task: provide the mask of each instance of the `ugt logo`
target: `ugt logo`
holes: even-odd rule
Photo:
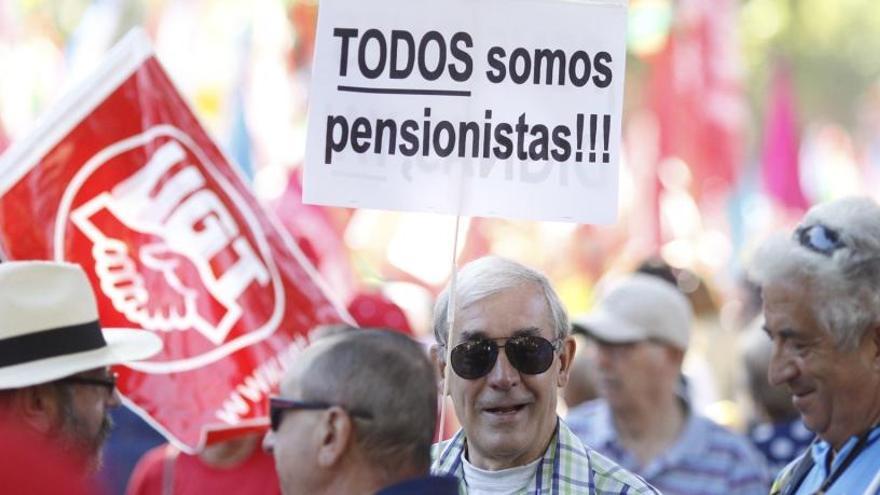
[[[66,215],[79,234],[72,238],[86,240],[100,285],[100,291],[129,322],[165,336],[166,347],[159,359],[132,367],[150,372],[180,371],[202,366],[270,335],[277,328],[283,309],[282,283],[256,215],[224,176],[190,137],[172,126],[156,126],[139,135],[114,144],[98,153],[79,171],[65,193],[59,215]],[[56,239],[56,248],[64,245],[63,239]],[[74,246],[74,253],[85,251]]]

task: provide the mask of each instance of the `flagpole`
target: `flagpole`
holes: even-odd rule
[[[456,296],[456,285],[457,273],[456,264],[459,229],[461,216],[459,213],[456,218],[454,230],[450,280],[447,307],[447,319],[448,325],[446,339],[444,363],[443,390],[441,400],[440,418],[438,440],[442,440],[445,425],[447,405],[447,398],[449,391],[449,379],[450,361],[453,338],[453,332],[455,320]]]
[[[448,325],[447,329],[444,352],[443,385],[440,410],[440,421],[438,431],[438,441],[442,440],[447,412],[447,397],[449,393],[450,360],[454,334],[457,300],[457,254],[461,215],[463,208],[465,174],[463,169],[458,169],[458,182],[456,191],[456,218],[455,222],[452,248],[450,281],[448,289],[448,295],[446,320]]]

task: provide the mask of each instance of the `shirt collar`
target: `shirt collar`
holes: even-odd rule
[[[829,474],[826,469],[826,459],[832,452],[831,444],[817,436],[810,448],[810,454],[813,458],[815,466],[819,468],[825,477]],[[849,453],[855,446],[858,443],[859,435],[852,435],[844,444],[840,450],[834,457],[831,464],[831,469],[834,470],[843,459],[847,457]],[[870,444],[877,440],[880,435],[880,425],[872,427],[868,436],[867,442]]]
[[[461,460],[465,447],[465,438],[463,429],[459,429],[451,439],[445,442],[440,444],[440,451],[439,455],[435,456],[435,461],[432,467],[432,472],[439,475],[448,475],[462,478],[463,474]]]
[[[556,429],[547,449],[537,466],[536,473],[527,489],[529,493],[558,492],[560,484],[582,487],[593,486],[591,462],[582,444],[563,422],[557,417]],[[432,468],[432,472],[439,475],[448,475],[463,479],[462,455],[467,445],[463,430],[459,430],[452,439],[441,445]],[[561,465],[568,466],[568,475],[563,478]],[[582,468],[574,469],[574,464]]]

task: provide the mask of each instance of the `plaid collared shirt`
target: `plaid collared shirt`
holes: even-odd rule
[[[536,473],[523,494],[538,494],[567,495],[582,494],[605,495],[644,494],[658,494],[660,493],[639,477],[625,470],[605,457],[586,447],[578,440],[563,422],[557,419],[557,428],[551,443],[537,467]],[[460,479],[460,493],[467,494],[462,463],[462,456],[466,447],[466,441],[463,430],[459,430],[452,439],[435,444],[432,449],[432,473],[438,475],[449,475]]]

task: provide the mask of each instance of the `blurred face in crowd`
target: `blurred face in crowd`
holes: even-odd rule
[[[533,375],[522,373],[512,366],[503,349],[499,349],[495,365],[487,375],[476,379],[464,379],[451,370],[448,375],[450,391],[458,418],[466,434],[468,460],[478,468],[496,470],[527,464],[543,455],[555,430],[557,421],[556,410],[557,388],[566,384],[575,346],[573,338],[569,337],[556,347],[561,350],[553,353],[553,361],[548,371]],[[524,284],[482,299],[462,309],[456,316],[456,330],[453,347],[461,342],[495,338],[495,344],[503,345],[509,338],[522,335],[536,335],[553,342],[557,339],[548,303],[539,285]]]
[[[613,410],[624,411],[636,408],[652,407],[660,399],[674,394],[681,363],[682,352],[665,344],[648,340],[626,343],[612,343],[596,340],[596,347],[599,391]]]
[[[102,448],[113,426],[109,414],[111,408],[119,406],[120,402],[118,394],[108,369],[96,369],[74,375],[70,379],[97,380],[108,384],[89,383],[68,381],[58,383],[58,409],[59,413],[56,423],[56,429],[59,433],[64,445],[86,461],[90,469],[95,470],[100,469]]]
[[[877,370],[880,366],[880,332],[874,327],[862,338],[857,348],[851,351],[840,349],[831,334],[822,329],[814,313],[813,291],[809,284],[790,282],[769,284],[763,288],[764,300],[765,331],[774,343],[768,377],[771,384],[786,386],[792,395],[793,404],[800,414],[806,426],[838,450],[850,436],[860,433],[880,418],[880,381]]]

